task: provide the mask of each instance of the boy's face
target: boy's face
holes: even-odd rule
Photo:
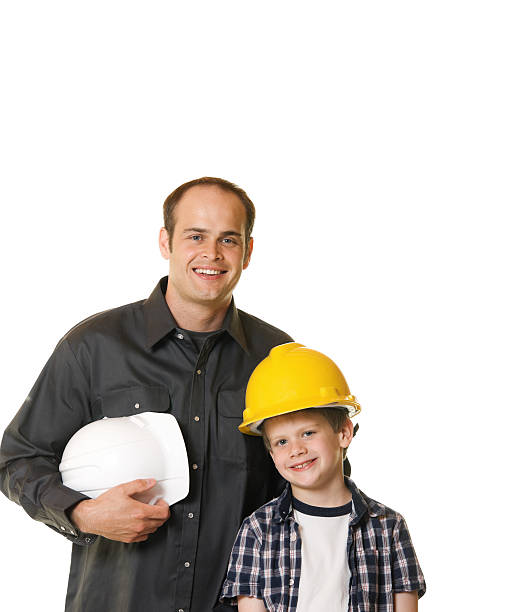
[[[267,419],[264,424],[265,432],[271,447],[270,454],[278,471],[292,486],[293,493],[297,498],[301,498],[299,491],[308,490],[325,493],[327,488],[331,488],[339,482],[343,483],[342,465],[343,459],[343,449],[348,446],[352,438],[353,430],[351,422],[348,418],[340,431],[335,433],[325,417],[317,412],[301,410],[296,412]]]

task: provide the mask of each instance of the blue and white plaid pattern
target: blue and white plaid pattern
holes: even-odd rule
[[[349,605],[349,612],[393,612],[393,593],[417,590],[420,598],[425,592],[426,585],[403,517],[389,508],[369,498],[361,492],[351,480],[346,478],[346,483],[352,495],[353,509],[351,514],[347,548],[351,575]],[[288,485],[281,496],[264,505],[244,521],[235,541],[221,595],[221,602],[236,604],[238,595],[250,596],[263,600],[268,612],[296,612],[301,566],[301,541],[297,524],[292,515],[291,489]]]

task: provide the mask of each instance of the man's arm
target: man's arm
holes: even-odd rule
[[[400,592],[394,593],[394,612],[418,612],[418,591],[413,591],[411,592]]]
[[[72,540],[80,543],[80,536],[66,512],[79,502],[88,499],[85,495],[64,486],[58,468],[64,447],[75,432],[92,420],[89,382],[65,338],[59,343],[18,412],[5,431],[0,449],[0,484],[2,492],[19,505],[34,519],[42,522]]]
[[[240,596],[238,599],[238,612],[267,612],[265,607],[263,601],[255,598],[244,596]]]
[[[152,506],[138,502],[130,495],[154,486],[137,481],[116,487],[94,500],[63,485],[58,468],[64,448],[69,440],[76,431],[94,419],[91,409],[90,384],[85,368],[80,365],[66,339],[59,343],[24,403],[5,432],[0,449],[0,486],[3,493],[20,505],[34,519],[42,522],[74,542],[86,545],[95,539],[84,535],[92,533],[123,542],[142,541],[169,518],[169,509],[164,501]]]

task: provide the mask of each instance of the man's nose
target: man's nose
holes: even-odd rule
[[[221,257],[220,245],[218,240],[206,240],[204,247],[204,251],[203,255],[212,261],[218,261]]]

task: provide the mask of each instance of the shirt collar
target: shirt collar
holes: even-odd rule
[[[361,492],[350,478],[344,476],[344,481],[351,493],[353,509],[350,518],[350,524],[355,524],[359,522],[367,511],[370,516],[377,516],[385,514],[385,507],[374,500],[371,499]],[[288,482],[283,492],[277,499],[274,511],[274,517],[277,522],[284,522],[287,517],[292,513],[292,493],[290,484]]]
[[[353,510],[350,517],[350,524],[355,524],[360,521],[363,516],[368,509],[368,505],[366,500],[361,493],[353,481],[349,477],[344,477],[344,481],[351,493],[352,497],[353,506]]]
[[[274,511],[274,519],[278,522],[284,522],[292,510],[292,494],[291,487],[289,483],[287,483],[284,490],[281,495],[277,498],[277,502]]]
[[[231,337],[236,341],[247,354],[249,354],[249,350],[245,334],[239,312],[235,305],[233,297],[226,314],[222,325],[222,329],[226,330]]]
[[[146,323],[146,339],[147,347],[151,348],[157,343],[178,327],[177,323],[166,302],[165,296],[168,280],[167,276],[161,279],[143,306]],[[232,298],[231,302],[225,316],[222,327],[241,347],[247,354],[249,351],[245,333],[243,327],[238,311]]]

